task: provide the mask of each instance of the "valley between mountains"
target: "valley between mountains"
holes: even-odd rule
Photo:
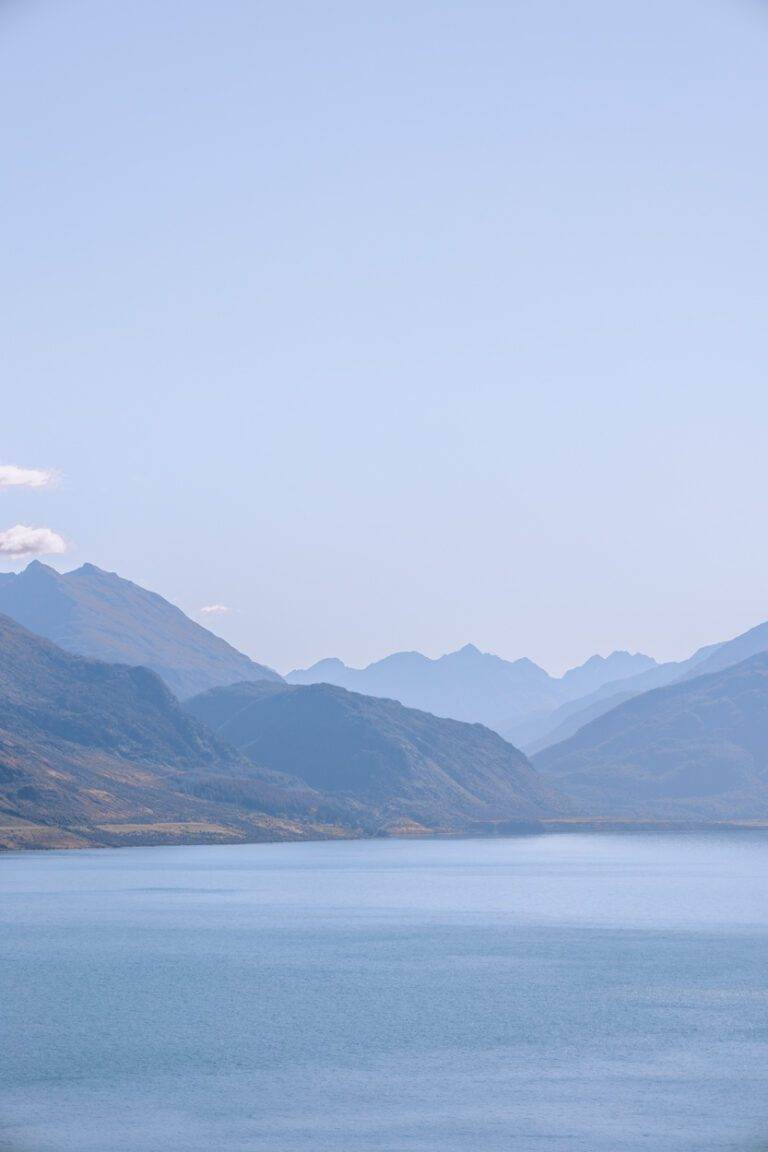
[[[768,624],[700,651],[678,664],[658,664],[649,656],[619,652],[597,657],[556,679],[527,659],[509,662],[469,646],[434,661],[418,653],[397,653],[364,669],[350,669],[334,658],[284,677],[242,654],[156,594],[89,564],[64,575],[36,561],[19,574],[0,575],[0,847],[8,849],[403,835],[501,835],[578,825],[754,823],[768,821]]]

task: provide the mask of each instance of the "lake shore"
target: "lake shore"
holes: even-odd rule
[[[417,825],[402,825],[375,833],[337,826],[317,825],[308,827],[277,820],[270,824],[258,824],[245,820],[237,825],[191,822],[115,823],[95,828],[60,828],[11,819],[0,824],[0,852],[112,849],[122,847],[147,847],[321,842],[326,840],[435,839],[457,840],[513,838],[517,837],[590,833],[623,834],[650,832],[707,832],[712,833],[765,831],[768,827],[767,820],[651,820],[604,817],[574,818],[533,821],[487,823],[452,829],[427,828]]]

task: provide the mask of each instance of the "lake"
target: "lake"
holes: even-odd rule
[[[587,1152],[693,1152],[768,1149],[768,835],[736,834],[557,835],[504,840],[380,841],[133,849],[0,855],[0,1147],[15,1152]]]

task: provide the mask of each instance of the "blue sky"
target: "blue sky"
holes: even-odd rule
[[[89,560],[158,590],[191,612],[212,603],[231,607],[213,626],[252,655],[283,669],[333,654],[358,664],[403,647],[437,654],[469,641],[508,657],[528,655],[554,671],[618,646],[672,658],[768,618],[766,491],[768,240],[768,6],[734,0],[611,2],[306,2],[29,0],[0,6],[0,112],[3,140],[0,463],[55,470],[56,485],[0,489],[0,531],[22,524],[59,532],[70,551],[48,559],[62,570]]]

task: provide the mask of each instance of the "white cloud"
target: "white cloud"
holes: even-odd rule
[[[219,604],[213,604],[204,606],[199,609],[200,613],[207,615],[219,615],[228,613],[231,610],[228,606]]]
[[[60,554],[66,551],[67,545],[63,537],[49,528],[36,528],[19,524],[0,532],[0,556],[12,559],[21,559],[31,556],[54,554]]]
[[[40,488],[50,485],[55,479],[54,472],[47,470],[21,467],[11,464],[0,464],[0,490],[12,487]]]

